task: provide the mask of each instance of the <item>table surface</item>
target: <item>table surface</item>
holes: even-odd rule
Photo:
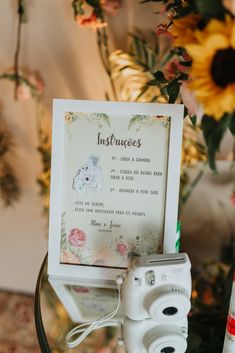
[[[120,336],[120,330],[113,327],[107,327],[93,331],[79,346],[74,349],[67,348],[65,341],[65,336],[71,329],[77,325],[69,317],[64,307],[56,295],[48,280],[47,273],[47,256],[45,258],[39,273],[35,295],[35,319],[37,335],[42,353],[67,353],[72,352],[95,353],[121,353],[126,351],[123,345],[118,344],[118,336]],[[199,312],[189,316],[189,332],[187,353],[221,353],[223,344],[224,334],[224,330],[226,322],[226,312],[223,317],[219,317],[213,308],[210,312],[208,309],[208,316]]]

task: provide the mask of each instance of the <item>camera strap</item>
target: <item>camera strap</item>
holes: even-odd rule
[[[121,299],[121,285],[123,281],[122,277],[118,276],[116,279],[118,291],[118,302],[116,307],[112,312],[97,320],[81,324],[69,331],[65,338],[65,341],[68,348],[73,348],[80,344],[91,332],[97,329],[109,326],[118,327],[120,327],[121,322],[119,320],[115,319],[114,318],[118,311],[120,307]],[[73,337],[78,335],[80,335],[74,339]]]

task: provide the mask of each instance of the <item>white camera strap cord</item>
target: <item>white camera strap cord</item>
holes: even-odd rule
[[[66,344],[68,348],[73,348],[80,344],[92,331],[101,328],[109,326],[120,327],[120,323],[117,319],[113,319],[114,317],[117,313],[120,307],[121,299],[121,291],[122,277],[118,276],[116,280],[118,289],[118,301],[117,306],[112,312],[108,314],[96,321],[93,321],[81,324],[77,326],[70,331],[68,333],[65,338]],[[73,339],[72,340],[73,336],[78,336],[76,335],[80,334],[77,338]]]

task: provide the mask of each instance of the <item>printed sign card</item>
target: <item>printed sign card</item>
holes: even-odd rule
[[[153,253],[160,253],[164,250],[174,252],[178,203],[180,159],[183,109],[181,105],[100,102],[55,100],[53,116],[53,143],[50,227],[49,256],[49,270],[53,268],[54,275],[59,275],[58,269],[70,265],[73,269],[71,273],[75,274],[78,267],[98,268],[107,273],[107,269],[126,269],[129,254],[145,255]]]

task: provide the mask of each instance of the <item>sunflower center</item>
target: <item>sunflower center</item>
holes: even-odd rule
[[[228,85],[232,83],[235,83],[235,50],[232,48],[226,48],[228,49],[218,50],[214,56],[211,67],[211,74],[214,81],[217,85],[224,88]]]

